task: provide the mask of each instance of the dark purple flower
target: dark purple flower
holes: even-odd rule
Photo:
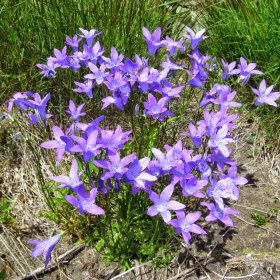
[[[55,235],[52,237],[46,240],[42,241],[36,240],[32,240],[28,241],[28,245],[29,244],[35,245],[35,247],[31,253],[32,258],[33,257],[37,257],[43,254],[46,254],[45,267],[46,268],[48,264],[51,259],[51,253],[54,248],[60,240],[61,236],[65,233],[63,231],[62,233]]]
[[[149,198],[154,202],[154,205],[150,207],[149,208],[147,212],[148,216],[154,216],[158,214],[159,213],[163,218],[165,222],[165,223],[169,223],[171,219],[171,214],[169,210],[180,210],[185,208],[186,206],[183,204],[173,200],[169,201],[173,193],[174,189],[174,185],[170,184],[165,188],[164,189],[160,195],[160,196],[156,193],[150,190],[149,194]]]
[[[189,233],[203,234],[207,234],[202,228],[195,224],[194,223],[200,218],[201,214],[200,212],[189,213],[186,216],[183,210],[178,210],[180,211],[176,211],[177,219],[173,219],[168,223],[170,224],[176,228],[176,232],[182,235],[186,244],[189,244],[190,238],[191,240],[191,234]]]

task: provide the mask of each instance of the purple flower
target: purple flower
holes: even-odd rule
[[[86,95],[90,98],[92,98],[92,89],[93,85],[92,80],[88,80],[85,84],[77,82],[74,82],[79,88],[74,89],[73,91],[76,92],[82,92],[86,93]]]
[[[228,198],[234,200],[238,200],[239,196],[239,192],[238,188],[233,182],[231,178],[226,178],[218,181],[216,180],[216,176],[211,180],[210,178],[211,184],[212,185],[207,188],[206,193],[208,197],[213,197],[216,202],[217,203],[221,205],[223,202],[222,198]]]
[[[140,87],[143,92],[147,92],[149,88],[149,83],[151,83],[152,82],[150,78],[149,72],[149,68],[147,67],[145,67],[141,72],[139,75],[136,75],[138,83],[139,83]]]
[[[95,202],[96,196],[98,191],[97,188],[93,188],[87,195],[84,190],[82,189],[81,188],[77,194],[77,198],[73,196],[69,195],[66,195],[65,198],[69,203],[75,206],[80,214],[89,213],[95,215],[101,215],[105,214],[104,210],[100,207],[95,204]]]
[[[235,69],[234,71],[234,69],[236,65],[236,61],[233,61],[233,62],[229,64],[222,59],[221,59],[223,66],[223,70],[222,79],[225,80],[233,75],[239,74],[241,70],[239,69]]]
[[[228,127],[225,123],[219,130],[215,131],[210,131],[210,136],[211,138],[208,143],[208,146],[212,148],[216,148],[219,149],[224,156],[227,157],[229,156],[229,152],[227,147],[226,146],[226,145],[235,141],[227,135],[228,131]]]
[[[50,98],[50,93],[48,93],[42,100],[38,93],[35,93],[34,96],[34,100],[29,100],[29,106],[33,108],[34,108],[35,114],[26,114],[26,116],[30,119],[30,123],[33,124],[40,124],[45,126],[46,124],[44,121],[44,120],[49,118],[53,115],[51,114],[46,114],[46,109],[47,103]]]
[[[71,142],[66,142],[64,141],[65,139],[62,140],[61,137],[63,137],[67,138],[71,141],[68,137],[66,137],[62,130],[57,126],[53,126],[53,133],[55,140],[46,141],[40,145],[42,148],[49,149],[57,149],[56,154],[56,156],[59,163],[61,161],[65,151],[66,150],[70,151],[70,148],[74,145],[72,144],[71,146]]]
[[[166,39],[161,42],[165,45],[171,56],[173,56],[175,52],[176,48],[180,50],[182,53],[184,50],[184,48],[182,44],[185,41],[183,40],[177,41],[177,42],[172,40],[170,37],[166,36]]]
[[[89,61],[88,66],[93,73],[94,74],[88,74],[84,76],[86,77],[84,78],[93,80],[95,79],[97,84],[99,85],[103,83],[105,78],[110,74],[107,72],[105,72],[106,67],[105,66],[103,63],[99,66],[101,67],[99,68],[94,64],[90,62]]]
[[[73,38],[73,41],[71,38],[67,37],[66,38],[66,42],[69,46],[73,47],[72,48],[75,52],[78,51],[78,45],[81,40],[83,39],[80,38],[79,40],[76,34]]]
[[[128,169],[126,166],[133,161],[135,157],[135,153],[133,153],[121,159],[118,153],[114,154],[116,155],[110,155],[108,156],[110,160],[111,161],[99,160],[94,160],[93,163],[98,167],[105,169],[109,170],[108,171],[103,173],[101,177],[102,180],[105,180],[109,178],[113,177],[118,180],[120,180],[122,176],[126,173]]]
[[[196,177],[194,176],[192,176],[187,182],[184,180],[180,180],[182,181],[181,185],[183,189],[183,195],[187,197],[189,196],[193,196],[201,198],[204,198],[205,196],[204,194],[199,191],[201,189],[208,184],[208,181],[206,180],[197,181]]]
[[[257,106],[261,105],[265,103],[269,104],[269,105],[277,107],[277,103],[274,101],[277,100],[280,96],[280,92],[270,92],[273,90],[274,86],[274,85],[269,86],[271,87],[266,88],[266,81],[264,80],[262,80],[261,84],[260,82],[259,90],[252,88],[252,91],[258,96],[255,101],[255,103]]]
[[[189,35],[183,35],[186,37],[189,39],[190,39],[191,43],[190,45],[193,50],[196,48],[199,42],[209,37],[207,36],[202,36],[202,35],[205,31],[205,29],[203,29],[199,31],[196,34],[191,28],[187,27],[186,26],[187,31],[191,34]]]
[[[252,73],[253,74],[262,74],[264,73],[258,70],[253,70],[256,68],[257,64],[255,63],[250,63],[248,64],[246,60],[242,57],[240,59],[240,63],[238,66],[240,70],[240,76],[238,80],[239,81],[243,81],[242,84],[243,86],[246,85]]]
[[[155,30],[153,34],[151,34],[147,28],[143,27],[142,26],[142,31],[145,38],[142,38],[146,41],[148,45],[148,51],[150,55],[153,55],[156,51],[159,48],[164,46],[164,43],[160,40],[161,34],[161,28],[159,27]]]
[[[189,123],[189,129],[190,133],[182,133],[183,136],[190,136],[196,148],[198,148],[200,147],[202,138],[205,133],[205,124],[203,123],[201,123],[197,130],[194,125],[191,123]]]
[[[88,60],[93,63],[95,64],[102,61],[102,54],[104,53],[104,49],[102,49],[99,42],[96,42],[92,49],[91,47],[90,47],[86,45],[83,45],[83,58],[85,65],[87,65],[87,61],[85,60]]]
[[[12,96],[14,97],[6,101],[5,102],[4,104],[8,103],[8,111],[11,111],[14,103],[15,104],[16,104],[20,109],[25,110],[30,107],[31,104],[30,104],[28,100],[24,100],[29,96],[25,93],[17,92]]]
[[[157,103],[157,101],[153,94],[149,93],[148,96],[148,102],[143,102],[144,106],[146,110],[146,115],[152,116],[162,122],[164,118],[164,116],[168,115],[169,116],[174,116],[165,106],[164,108],[165,104],[169,101],[169,98],[165,97],[161,98]]]
[[[108,96],[100,101],[102,101],[104,103],[101,109],[102,110],[106,108],[108,106],[112,104],[114,104],[118,109],[123,110],[124,108],[124,104],[122,98],[124,94],[123,94],[119,91],[115,91],[114,93],[113,91],[113,96]],[[124,99],[126,99],[125,96]]]
[[[83,108],[85,104],[85,103],[82,104],[76,108],[76,107],[75,103],[71,100],[69,102],[69,110],[64,111],[72,116],[69,118],[73,120],[76,122],[78,122],[80,117],[86,115],[86,113],[81,113],[81,111]]]
[[[219,150],[213,150],[213,153],[208,156],[208,160],[211,162],[214,162],[214,166],[218,168],[219,171],[222,171],[225,165],[225,164],[234,165],[237,163],[233,160],[229,158],[224,156]],[[229,154],[231,153],[230,151]]]
[[[133,185],[133,195],[134,195],[141,189],[147,190],[146,186],[145,185],[145,181],[149,181],[149,182],[157,180],[157,177],[151,175],[146,172],[143,171],[148,165],[150,161],[151,160],[147,157],[144,158],[140,160],[136,159],[134,159],[134,160],[130,165],[128,170],[127,171],[124,176],[124,182],[128,183]]]
[[[55,63],[49,58],[46,65],[44,64],[36,64],[37,67],[43,70],[43,71],[40,72],[41,75],[42,73],[45,77],[50,78],[54,78],[56,74],[56,73],[55,69],[60,66],[59,64]]]
[[[179,210],[181,211],[176,211],[177,219],[173,219],[168,223],[170,224],[176,228],[176,232],[182,235],[186,244],[189,244],[189,240],[191,239],[191,234],[189,233],[203,234],[207,234],[202,228],[195,224],[194,223],[200,218],[201,214],[200,212],[188,213],[190,214],[185,215],[184,210]]]
[[[86,162],[89,162],[95,154],[99,154],[100,153],[99,149],[101,146],[101,145],[96,143],[97,138],[98,134],[98,130],[95,130],[91,132],[86,141],[84,138],[73,135],[71,137],[79,144],[74,146],[70,149],[73,152],[81,152],[83,153],[83,157]]]
[[[183,204],[173,200],[169,201],[173,193],[174,189],[174,185],[170,184],[165,188],[164,189],[160,195],[160,196],[154,192],[152,191],[149,192],[149,197],[154,203],[154,205],[150,207],[149,208],[147,212],[148,216],[154,216],[158,214],[159,213],[163,218],[165,222],[165,223],[169,223],[171,219],[171,214],[169,210],[180,210],[185,208],[186,206]]]
[[[69,188],[76,193],[83,184],[83,183],[81,180],[81,178],[85,170],[84,170],[79,173],[78,172],[78,165],[76,159],[74,159],[71,166],[69,177],[63,175],[55,176],[50,177],[50,179],[56,182],[62,183],[61,185],[57,186],[57,188],[61,188],[68,187]]]
[[[220,220],[222,222],[226,225],[231,227],[233,226],[233,222],[228,216],[228,215],[233,214],[239,214],[240,212],[231,208],[224,208],[224,205],[222,205],[215,203],[216,204],[205,202],[201,202],[201,205],[205,206],[210,210],[210,214],[204,219],[207,221],[216,221]]]
[[[131,140],[131,138],[127,136],[133,131],[128,131],[124,133],[122,133],[122,127],[119,125],[118,125],[115,131],[109,130],[101,130],[100,135],[101,133],[101,138],[98,139],[98,143],[100,144],[102,148],[105,148],[109,150],[108,153],[110,155],[116,154],[117,150],[118,149],[122,148],[124,144],[125,143],[130,140]]]
[[[97,31],[96,29],[91,29],[90,31],[80,28],[78,29],[84,34],[82,35],[78,35],[81,37],[86,39],[87,43],[88,46],[90,47],[92,45],[93,39],[102,33],[102,31],[98,32]]]
[[[106,62],[105,65],[107,68],[111,69],[114,74],[115,72],[120,65],[123,65],[122,61],[124,57],[124,54],[122,54],[118,55],[118,53],[115,47],[112,47],[111,50],[111,57],[109,58],[102,56],[103,60]]]
[[[66,53],[67,49],[67,48],[65,45],[61,52],[58,49],[54,48],[54,53],[56,58],[52,58],[53,63],[57,64],[61,66],[61,68],[68,68],[69,66],[67,61],[68,57]]]
[[[236,185],[244,185],[248,183],[248,180],[246,178],[237,176],[236,177],[237,173],[237,167],[238,166],[234,165],[230,167],[227,173],[227,175],[223,174],[220,175],[220,179],[228,179],[229,186]]]
[[[36,240],[32,240],[28,241],[28,245],[29,244],[35,245],[35,247],[31,253],[32,258],[33,257],[37,257],[43,254],[46,254],[45,267],[46,268],[48,264],[51,259],[51,253],[54,248],[60,240],[61,236],[65,233],[63,232],[61,233],[56,235],[46,240],[42,241]]]

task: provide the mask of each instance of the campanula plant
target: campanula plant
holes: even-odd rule
[[[240,58],[240,63],[235,70],[236,62],[227,63],[222,59],[220,72],[214,58],[209,65],[210,56],[203,56],[197,48],[199,43],[206,38],[204,29],[196,32],[187,27],[186,40],[174,41],[168,37],[162,41],[160,26],[153,33],[143,26],[144,39],[147,43],[149,58],[140,58],[136,53],[134,61],[112,47],[108,58],[105,51],[96,39],[101,33],[94,29],[88,31],[80,28],[81,33],[65,40],[72,50],[72,54],[68,53],[67,45],[61,51],[54,49],[54,57],[49,57],[45,65],[37,64],[46,78],[54,78],[64,69],[86,72],[83,81],[75,81],[76,87],[73,91],[90,99],[82,104],[76,104],[73,100],[69,100],[69,109],[65,111],[65,123],[62,127],[52,124],[53,136],[49,135],[49,139],[42,139],[41,148],[55,150],[57,162],[62,163],[66,156],[71,159],[70,173],[67,177],[56,164],[56,171],[59,175],[49,177],[53,181],[59,184],[53,189],[65,198],[56,213],[58,217],[63,216],[64,229],[72,234],[73,224],[83,233],[79,237],[88,242],[95,242],[96,248],[104,254],[105,260],[111,261],[120,256],[119,260],[125,269],[129,268],[131,259],[137,257],[141,261],[152,258],[173,238],[175,231],[182,236],[182,241],[187,245],[191,242],[194,234],[208,234],[199,224],[203,220],[210,222],[221,222],[228,226],[233,226],[233,222],[228,215],[237,214],[237,210],[226,207],[226,200],[238,200],[239,196],[238,186],[246,184],[248,179],[237,176],[237,164],[231,157],[233,152],[229,145],[236,142],[230,132],[237,126],[232,122],[237,118],[237,114],[231,114],[232,108],[241,106],[235,99],[237,93],[224,83],[230,77],[239,75],[238,80],[244,87],[253,74],[263,74],[256,67],[256,63],[248,63],[244,58]],[[48,126],[50,116],[46,111],[50,93],[42,99],[38,93],[15,93],[13,97],[7,101],[9,110],[16,104],[21,110],[31,112],[26,114],[30,124]],[[255,105],[268,104],[277,106],[276,100],[280,97],[278,92],[271,93],[273,86],[267,88],[264,79],[258,90],[252,89],[257,96]],[[36,246],[31,256],[36,256],[46,253],[46,266],[49,262],[51,252],[61,237],[56,236],[43,242],[31,241]],[[175,62],[177,52],[186,52],[185,64]],[[100,116],[93,116],[90,112],[93,106],[99,107]],[[160,52],[166,55],[166,61],[153,60]],[[114,115],[121,115],[122,123],[114,124]],[[86,107],[88,118],[96,118],[89,122],[83,122]],[[179,74],[189,78],[184,82],[178,80]],[[110,128],[103,125],[107,118],[111,123]],[[105,117],[100,114],[103,110],[112,114]],[[186,113],[187,106],[193,113]],[[102,89],[103,95],[95,94]],[[55,201],[53,196],[46,198]],[[190,205],[189,200],[197,202]],[[202,211],[209,213],[202,216]]]

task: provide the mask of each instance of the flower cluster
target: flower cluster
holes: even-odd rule
[[[77,105],[70,99],[68,111],[72,123],[64,133],[57,125],[52,127],[54,139],[42,143],[41,147],[47,149],[55,149],[57,161],[62,161],[65,152],[74,155],[69,176],[62,175],[50,177],[54,181],[61,184],[56,188],[68,188],[74,195],[66,195],[65,200],[76,208],[80,214],[105,215],[105,211],[95,203],[98,195],[104,195],[111,191],[120,192],[124,185],[131,185],[133,196],[140,192],[145,193],[153,204],[146,210],[149,216],[161,215],[165,223],[176,228],[177,233],[182,234],[186,245],[191,240],[191,233],[207,234],[202,228],[195,224],[203,214],[198,211],[189,214],[187,205],[183,202],[191,196],[206,200],[200,204],[210,211],[205,221],[219,221],[228,226],[234,226],[229,215],[238,213],[238,211],[227,207],[225,201],[229,199],[236,200],[240,197],[238,186],[247,184],[247,179],[237,176],[237,163],[230,158],[232,151],[228,145],[235,141],[230,133],[237,126],[232,122],[237,118],[237,114],[231,114],[231,107],[238,107],[242,105],[234,100],[237,93],[226,84],[216,83],[209,89],[204,91],[204,95],[199,105],[204,109],[203,118],[195,123],[190,122],[187,126],[188,130],[181,135],[188,137],[193,145],[194,149],[185,148],[181,139],[172,146],[164,145],[164,152],[154,147],[150,150],[154,158],[146,157],[138,158],[136,151],[123,156],[123,148],[133,137],[132,131],[124,131],[119,124],[115,130],[102,129],[99,124],[105,117],[100,116],[89,123],[80,122],[80,118],[86,114],[82,112],[85,104]],[[54,49],[54,57],[49,57],[46,64],[37,64],[46,78],[55,78],[57,68],[71,68],[74,72],[82,68],[88,69],[89,73],[84,76],[85,82],[75,82],[77,88],[73,91],[86,94],[89,98],[93,98],[93,89],[104,84],[110,94],[102,99],[102,110],[113,104],[118,109],[123,110],[132,94],[142,95],[145,100],[142,105],[144,115],[160,122],[176,115],[170,111],[169,103],[171,99],[180,98],[180,93],[192,87],[204,89],[210,71],[218,71],[215,58],[209,63],[210,56],[203,56],[197,48],[198,44],[206,38],[204,29],[196,33],[187,26],[187,40],[174,41],[168,36],[161,41],[161,28],[157,28],[152,34],[146,27],[142,28],[149,54],[154,55],[163,48],[168,54],[165,61],[160,63],[162,70],[149,66],[149,58],[140,58],[136,53],[134,61],[119,54],[115,47],[111,48],[110,58],[103,55],[105,51],[95,38],[102,33],[94,29],[88,31],[80,28],[82,34],[66,39],[67,45],[71,47],[73,54],[68,54],[66,45],[61,51]],[[45,120],[52,115],[46,114],[46,104],[50,97],[48,93],[42,100],[38,93],[14,93],[13,99],[7,100],[9,111],[15,103],[21,110],[34,109],[36,114],[26,114],[32,124],[41,123],[45,124]],[[228,64],[222,59],[222,71],[218,74],[222,82],[235,75],[239,75],[238,80],[243,86],[247,84],[252,74],[263,74],[256,69],[256,63],[249,63],[241,56],[237,70],[235,61]],[[266,88],[266,83],[264,79],[258,90],[252,89],[257,96],[256,105],[266,103],[277,107],[275,100],[280,97],[280,92],[271,93],[273,86]],[[50,258],[50,252],[59,239],[56,235],[50,242],[31,241],[42,249],[33,251],[32,256],[37,256],[42,253],[47,252],[46,265]],[[188,56],[189,62],[188,66],[174,62],[170,57],[187,49],[192,49]],[[178,71],[186,72],[190,78],[186,84],[173,86],[172,79]],[[90,165],[103,170],[100,178],[87,177],[86,171]],[[175,189],[179,201],[172,199]],[[78,161],[82,164],[83,170],[78,171]],[[165,183],[167,187],[161,188],[161,182]],[[135,109],[139,115],[139,106]]]

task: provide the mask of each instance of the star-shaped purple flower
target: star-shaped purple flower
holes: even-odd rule
[[[173,200],[169,201],[173,193],[174,189],[174,185],[170,184],[165,188],[164,189],[160,195],[160,196],[156,193],[152,191],[149,192],[149,197],[154,203],[154,205],[150,207],[149,208],[147,212],[148,216],[154,216],[158,214],[159,214],[163,217],[164,221],[168,224],[170,222],[171,218],[171,214],[169,210],[181,210],[187,207],[183,204]]]

